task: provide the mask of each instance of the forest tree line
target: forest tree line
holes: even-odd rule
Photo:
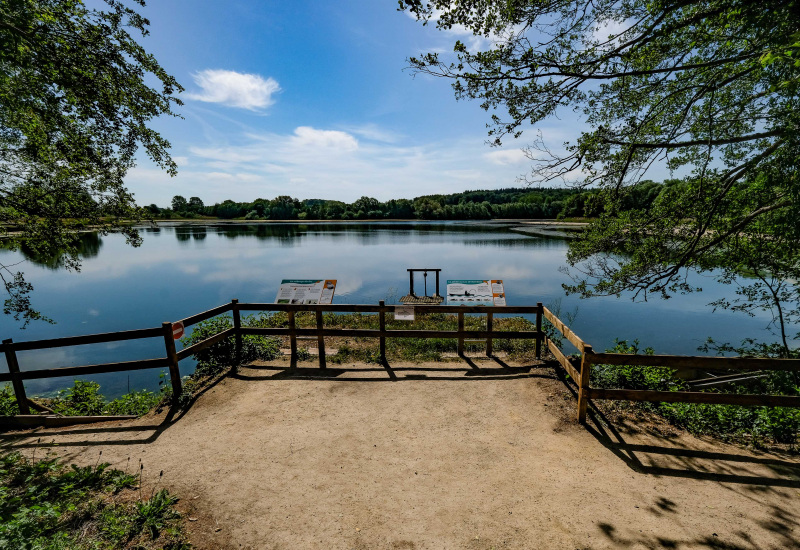
[[[208,206],[198,197],[174,196],[169,208],[161,208],[154,204],[144,207],[152,217],[161,219],[180,218],[212,218],[258,220],[341,220],[386,219],[463,220],[501,219],[558,219],[588,217],[597,217],[604,210],[606,202],[597,190],[586,190],[563,188],[508,188],[495,190],[479,190],[450,194],[425,195],[411,199],[394,199],[384,202],[364,196],[349,204],[341,201],[320,199],[299,199],[286,195],[270,199],[259,198],[251,202],[239,202],[228,200]],[[626,191],[626,200],[631,208],[646,209],[665,189],[681,183],[673,180],[662,183],[645,181]]]

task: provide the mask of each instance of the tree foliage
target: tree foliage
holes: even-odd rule
[[[568,259],[576,282],[567,289],[586,296],[633,291],[634,297],[696,290],[686,281],[687,270],[724,267],[726,277],[745,267],[753,274],[780,273],[785,297],[798,303],[800,215],[798,208],[800,149],[798,86],[800,82],[800,5],[797,1],[699,0],[460,0],[400,0],[400,8],[412,11],[426,24],[434,22],[439,29],[466,28],[489,45],[482,51],[471,51],[458,40],[453,55],[430,53],[409,59],[415,71],[452,79],[457,99],[479,99],[484,109],[493,111],[489,132],[497,144],[507,135],[519,136],[524,128],[573,109],[581,115],[587,129],[562,149],[552,150],[539,138],[528,148],[533,166],[532,179],[540,181],[562,178],[597,189],[601,216],[571,248]],[[630,208],[630,195],[643,194],[642,178],[653,165],[663,165],[681,177],[644,207]],[[752,305],[765,296],[754,287],[748,300]]]
[[[0,222],[13,247],[22,245],[43,256],[61,255],[68,270],[80,268],[77,246],[78,231],[90,227],[105,231],[116,228],[125,232],[131,244],[138,244],[138,233],[118,222],[138,218],[141,214],[123,180],[141,146],[150,159],[173,175],[177,169],[168,152],[169,142],[147,125],[159,115],[174,115],[173,106],[181,104],[175,95],[183,89],[136,41],[133,35],[147,36],[148,21],[120,0],[105,0],[105,9],[90,8],[78,0],[7,0],[0,3]],[[9,294],[4,311],[26,322],[43,317],[31,307],[29,299],[30,286],[13,266],[1,266],[0,275]],[[133,1],[144,7],[143,0]]]

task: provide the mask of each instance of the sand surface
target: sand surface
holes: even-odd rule
[[[243,369],[207,389],[181,418],[153,415],[131,422],[56,429],[42,428],[32,433],[0,436],[2,448],[43,455],[50,449],[79,464],[92,464],[101,460],[130,471],[144,463],[144,493],[159,483],[180,495],[193,543],[199,548],[318,549],[462,549],[710,548],[719,549],[800,549],[800,465],[797,458],[753,452],[684,435],[667,437],[623,427],[606,427],[595,418],[587,428],[574,422],[575,399],[553,370],[545,366],[506,368],[492,360],[466,362],[393,366],[393,379],[381,366],[351,365],[326,372],[303,367],[288,375],[283,363]]]

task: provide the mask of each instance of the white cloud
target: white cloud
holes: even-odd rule
[[[484,157],[492,163],[500,166],[519,165],[525,164],[531,162],[523,149],[509,149],[507,150],[495,150],[485,154]]]
[[[474,34],[467,26],[457,23],[448,28],[437,28],[436,32],[441,33],[450,39],[454,38],[463,42],[471,52],[487,50],[494,45],[503,41],[501,36],[492,34],[488,37]],[[438,23],[445,11],[437,8],[433,10],[429,20],[428,27]],[[439,53],[446,53],[452,51],[452,48],[447,49],[441,48],[429,48],[428,51]],[[405,11],[406,15],[415,20],[418,18],[410,11]]]
[[[602,44],[608,41],[612,35],[616,37],[611,43],[621,43],[620,39],[620,35],[631,27],[632,23],[631,21],[618,21],[611,19],[605,19],[607,20],[600,21],[593,31],[593,38]]]
[[[193,75],[196,84],[202,89],[202,93],[191,93],[186,97],[200,101],[223,104],[229,106],[253,110],[263,109],[274,103],[272,96],[280,90],[278,82],[271,78],[264,79],[261,75],[240,73],[226,70],[207,69]]]
[[[387,143],[396,143],[403,137],[398,134],[382,128],[374,124],[370,123],[359,126],[355,126],[345,127],[344,129],[349,132],[357,135],[367,140],[376,141]]]
[[[320,130],[310,127],[302,126],[295,129],[294,135],[290,141],[292,146],[299,149],[308,149],[317,150],[322,148],[344,152],[354,151],[358,149],[358,142],[353,136],[345,132],[330,130]]]

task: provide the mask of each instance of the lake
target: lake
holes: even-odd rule
[[[53,325],[37,322],[22,331],[9,315],[0,317],[1,337],[20,341],[161,326],[162,321],[174,321],[237,298],[242,302],[273,302],[282,279],[328,278],[338,280],[333,304],[397,303],[408,291],[408,268],[441,268],[441,294],[447,279],[504,279],[508,305],[556,304],[560,301],[561,312],[578,311],[572,329],[598,351],[613,346],[615,338],[639,341],[659,353],[694,354],[707,337],[738,344],[746,336],[772,342],[766,327],[771,318],[765,313],[754,317],[722,311],[714,312],[705,304],[733,293],[734,288],[716,283],[710,276],[694,274],[690,280],[705,290],[701,293],[633,303],[629,297],[608,297],[586,300],[564,295],[561,285],[570,279],[560,270],[565,264],[567,240],[532,236],[512,230],[514,223],[434,222],[347,223],[179,224],[166,223],[142,228],[143,245],[136,249],[125,244],[124,236],[87,234],[83,241],[83,265],[80,273],[67,273],[53,262],[28,258],[21,252],[2,251],[0,261],[6,265],[24,260],[20,267],[34,286],[33,305],[57,322]],[[22,370],[122,361],[164,356],[163,341],[155,339],[18,353]],[[129,390],[159,387],[158,370],[94,376],[107,398]],[[31,395],[43,394],[71,384],[70,380],[52,379],[25,382]],[[191,373],[190,361],[181,361],[182,375]],[[416,291],[422,290],[422,276],[417,276]],[[428,290],[432,294],[434,277],[428,277]]]

